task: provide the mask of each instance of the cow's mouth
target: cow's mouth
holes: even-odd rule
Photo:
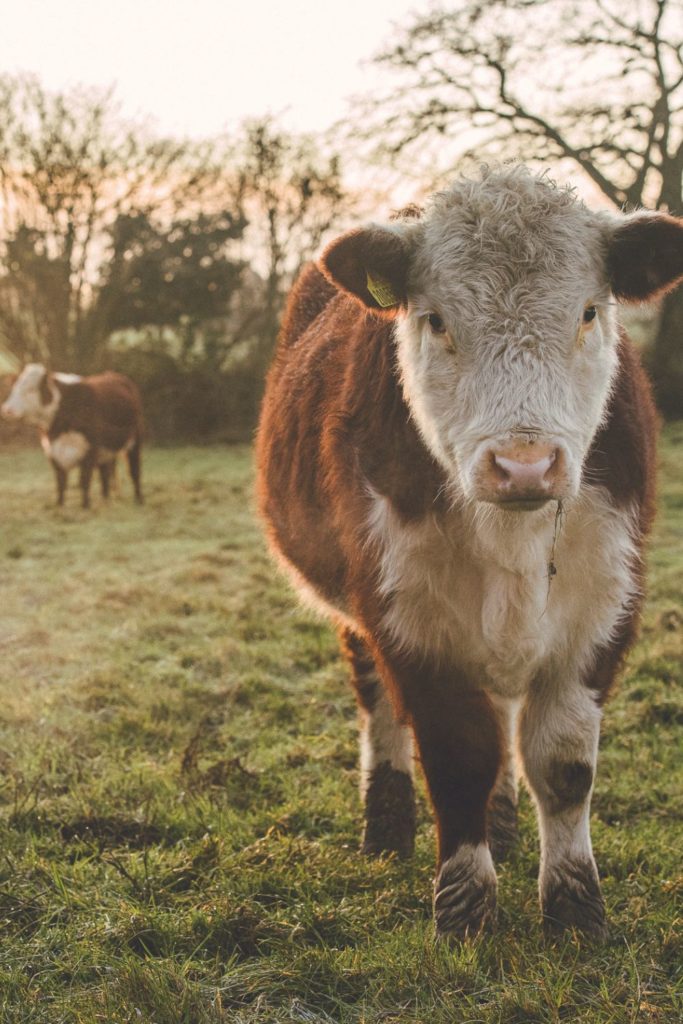
[[[551,499],[550,497],[540,497],[536,498],[499,500],[495,502],[498,507],[507,511],[534,511],[539,509],[546,505]]]

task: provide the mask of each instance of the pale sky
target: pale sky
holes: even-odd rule
[[[209,136],[236,125],[241,119],[266,113],[284,114],[284,124],[292,130],[324,130],[346,113],[348,96],[372,89],[373,71],[359,67],[390,39],[394,26],[408,23],[410,12],[429,9],[429,0],[187,0],[15,0],[5,2],[0,40],[0,72],[28,71],[37,73],[45,86],[55,89],[78,83],[105,86],[116,83],[116,94],[128,116],[152,116],[161,131],[177,135]]]

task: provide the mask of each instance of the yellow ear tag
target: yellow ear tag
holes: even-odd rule
[[[367,281],[367,290],[376,301],[381,308],[387,308],[393,306],[398,305],[399,301],[390,283],[386,280],[380,277],[373,277],[368,270],[366,273]]]

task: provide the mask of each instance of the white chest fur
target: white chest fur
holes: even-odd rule
[[[46,434],[42,437],[41,442],[46,455],[59,465],[63,470],[67,471],[80,463],[88,451],[90,446],[86,437],[78,431],[66,431],[52,440]]]
[[[369,526],[371,540],[380,552],[380,588],[390,601],[384,624],[399,646],[462,668],[477,684],[509,698],[521,694],[540,670],[547,668],[574,674],[585,668],[597,646],[607,643],[633,595],[631,515],[613,508],[604,489],[585,486],[568,508],[556,530],[554,505],[538,513],[505,513],[481,505],[472,512],[456,510],[440,516],[431,515],[414,524],[403,524],[386,498],[374,494]],[[557,572],[549,579],[551,556]]]

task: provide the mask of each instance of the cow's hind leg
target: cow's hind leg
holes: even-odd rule
[[[141,446],[139,440],[136,440],[132,447],[127,451],[127,459],[131,478],[134,488],[135,498],[138,504],[143,504],[143,497],[141,487]]]
[[[605,913],[589,831],[590,802],[596,766],[600,717],[600,710],[592,693],[579,682],[565,679],[539,682],[528,697],[520,720],[520,745],[526,776],[537,804],[541,842],[541,860],[539,886],[545,928],[550,932],[571,928],[599,937],[606,934]]]
[[[99,464],[98,468],[100,477],[101,488],[102,494],[105,499],[108,499],[110,494],[110,484],[113,473],[113,463],[109,462],[104,462]]]
[[[364,803],[365,823],[362,852],[372,856],[395,851],[400,857],[409,857],[413,851],[416,825],[415,800],[412,776],[413,770],[413,743],[411,730],[397,720],[392,704],[378,675],[373,658],[363,640],[348,629],[342,633],[342,645],[352,668],[352,681],[358,702],[360,723],[360,789]]]
[[[487,818],[487,831],[489,845],[493,859],[497,862],[504,860],[511,850],[517,838],[518,785],[515,759],[516,725],[518,702],[493,696],[492,701],[500,727],[501,749],[501,764],[495,786],[489,799]]]

